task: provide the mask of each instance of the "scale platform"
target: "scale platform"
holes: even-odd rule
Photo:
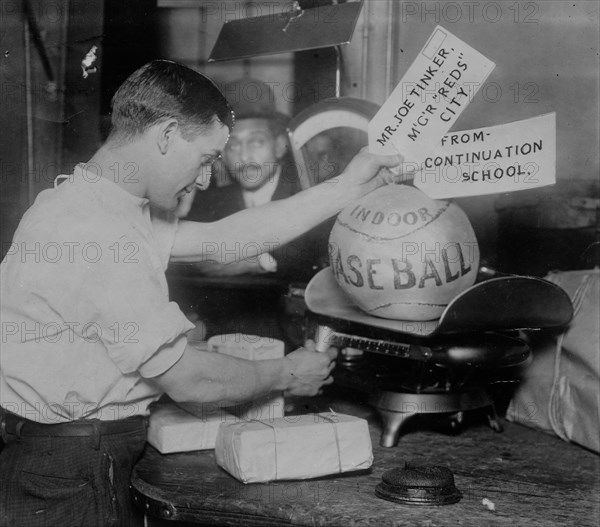
[[[450,415],[452,428],[459,425],[465,411],[477,408],[488,408],[488,420],[495,431],[501,430],[492,401],[485,388],[489,383],[512,377],[506,373],[527,364],[530,358],[530,346],[521,338],[523,330],[537,330],[563,327],[569,323],[573,315],[572,305],[567,293],[554,284],[540,278],[520,276],[502,276],[477,283],[456,297],[446,308],[439,319],[430,321],[405,321],[380,318],[362,312],[338,285],[330,268],[325,268],[312,278],[305,291],[305,302],[311,318],[316,322],[315,341],[317,351],[324,351],[332,345],[342,350],[334,376],[336,382],[368,393],[370,402],[378,411],[384,423],[381,445],[388,447],[397,445],[403,425],[412,417],[419,414],[442,413]]]
[[[406,321],[385,319],[370,315],[361,310],[337,284],[329,266],[315,275],[306,288],[305,301],[309,310],[317,315],[413,337],[432,337],[451,334],[514,330],[532,330],[562,327],[569,323],[573,315],[571,302],[566,292],[556,285],[540,278],[520,276],[504,276],[490,279],[477,283],[453,299],[443,312],[439,319],[430,321]]]

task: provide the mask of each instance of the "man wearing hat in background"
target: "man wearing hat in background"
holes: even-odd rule
[[[276,109],[275,95],[267,84],[251,78],[245,78],[225,84],[222,91],[232,106],[236,117],[235,124],[223,153],[223,163],[230,182],[223,186],[212,185],[207,191],[197,193],[185,219],[203,222],[216,221],[247,208],[257,207],[272,201],[288,198],[301,190],[293,158],[290,153],[287,131],[288,117]],[[284,246],[274,239],[268,251],[258,256],[231,263],[205,262],[187,267],[186,271],[212,277],[227,277],[245,275],[247,279],[237,291],[229,287],[220,291],[174,288],[176,300],[191,306],[199,318],[220,319],[218,332],[240,331],[258,333],[266,337],[281,338],[277,316],[281,290],[291,283],[306,284],[315,273],[327,263],[327,241],[330,225],[314,229]],[[208,299],[211,293],[219,294],[220,300],[203,303],[212,306],[210,312],[204,312],[197,298]],[[244,314],[260,315],[259,327],[248,322]],[[255,275],[273,278],[273,287],[264,287],[264,281]],[[237,327],[229,327],[226,322],[234,320]],[[215,312],[215,305],[220,306],[222,316]],[[182,269],[175,266],[174,274]]]
[[[235,111],[236,121],[229,141],[223,153],[223,159],[231,184],[219,187],[215,186],[197,195],[186,219],[205,222],[218,220],[244,209],[263,205],[271,201],[287,198],[301,190],[294,162],[290,152],[287,133],[288,116],[277,111],[274,93],[268,85],[258,80],[246,78],[227,83],[222,91]],[[326,246],[315,247],[311,235],[282,246],[275,241],[270,255],[264,254],[259,258],[248,259],[233,265],[207,264],[199,269],[204,274],[219,275],[276,273],[278,277],[288,281],[307,282],[326,259]]]

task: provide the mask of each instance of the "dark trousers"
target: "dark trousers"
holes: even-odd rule
[[[142,423],[137,430],[107,435],[98,434],[85,437],[5,437],[6,444],[0,453],[0,527],[77,527],[114,526],[125,527],[143,525],[143,515],[133,507],[129,492],[129,480],[133,466],[143,452],[146,436],[146,427]]]

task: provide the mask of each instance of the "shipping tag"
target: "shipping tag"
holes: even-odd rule
[[[556,113],[549,113],[529,119],[483,128],[450,133],[442,137],[440,144],[422,163],[420,172],[414,175],[414,185],[434,199],[471,196],[510,192],[546,186],[555,184],[556,160]]]
[[[392,93],[368,125],[369,151],[378,154],[402,154],[405,163],[418,167],[440,142],[478,90],[495,66],[493,62],[438,25],[427,42]]]

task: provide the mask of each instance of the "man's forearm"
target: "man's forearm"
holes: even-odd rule
[[[180,360],[166,372],[152,380],[176,402],[215,403],[224,406],[229,406],[255,399],[274,392],[280,392],[287,389],[286,377],[290,376],[285,359],[277,359],[257,361],[250,361],[222,354],[203,351],[188,346]]]
[[[260,253],[270,251],[284,245],[338,212],[350,201],[350,194],[338,193],[334,182],[327,182],[283,200],[277,200],[258,207],[243,210],[214,223],[201,223],[186,221],[181,221],[171,256],[172,261],[187,262],[213,260],[223,264],[254,257]]]
[[[245,275],[257,275],[267,273],[260,265],[257,257],[249,259],[245,259],[237,262],[232,262],[223,264],[215,261],[207,262],[197,262],[193,264],[192,263],[194,271],[204,276],[217,277],[221,277]]]
[[[389,181],[385,174],[392,174],[388,171],[381,171],[380,167],[397,165],[402,159],[398,156],[375,156],[362,152],[355,157],[340,176],[316,186],[303,191],[289,198],[272,202],[263,206],[244,210],[213,223],[204,224],[182,221],[175,239],[171,254],[172,259],[176,261],[200,261],[212,258],[224,263],[251,257],[287,243],[335,214],[352,202]]]

